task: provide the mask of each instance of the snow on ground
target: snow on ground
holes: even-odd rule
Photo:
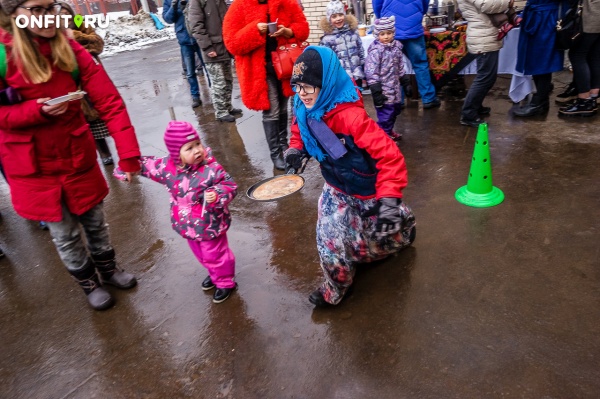
[[[176,38],[173,26],[166,24],[162,18],[162,7],[156,15],[165,26],[161,31],[157,29],[153,20],[149,14],[143,11],[134,16],[130,15],[128,11],[108,13],[109,21],[108,28],[104,29],[96,28],[97,33],[104,38],[105,45],[102,57],[110,56],[125,51],[129,51],[139,49],[149,44]]]

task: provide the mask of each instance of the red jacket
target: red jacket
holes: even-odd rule
[[[108,193],[108,187],[97,161],[95,142],[83,114],[79,100],[70,102],[67,112],[59,116],[47,116],[41,112],[42,104],[38,104],[37,99],[47,97],[53,98],[78,90],[77,85],[70,73],[53,66],[53,76],[49,82],[38,84],[29,83],[24,79],[11,58],[11,35],[0,29],[0,41],[6,45],[8,65],[4,82],[0,81],[0,87],[10,86],[18,90],[23,99],[21,103],[10,105],[0,105],[0,158],[5,170],[10,187],[13,206],[18,214],[29,219],[56,222],[62,219],[61,202],[65,202],[69,210],[76,215],[81,215],[101,202]],[[77,60],[82,90],[86,91],[95,108],[106,123],[115,141],[120,160],[119,165],[124,171],[133,172],[139,170],[139,160],[140,152],[135,134],[121,96],[101,65],[80,45],[72,40],[68,40]],[[50,60],[51,49],[48,41],[41,38],[38,42],[40,52]]]
[[[295,41],[305,41],[309,36],[309,26],[302,10],[298,4],[297,0],[270,0],[265,4],[259,4],[257,0],[235,0],[231,5],[224,19],[223,26],[223,37],[228,51],[235,56],[236,69],[242,96],[243,103],[249,108],[255,110],[267,110],[271,107],[268,98],[268,87],[266,79],[266,66],[265,62],[266,44],[266,35],[260,33],[257,28],[257,24],[261,22],[266,23],[268,12],[270,21],[278,20],[278,25],[283,25],[293,31]],[[282,82],[284,94],[288,96],[294,95],[288,81]],[[277,40],[279,45],[286,44],[287,40],[280,36]]]
[[[374,120],[370,118],[364,109],[362,99],[352,103],[346,103],[340,104],[324,115],[323,120],[327,125],[338,137],[351,136],[355,145],[367,152],[376,163],[377,175],[375,185],[376,199],[385,197],[402,198],[402,191],[406,186],[408,182],[406,164],[403,156],[397,146],[377,124]],[[302,151],[304,147],[297,122],[294,120],[291,129],[290,147]],[[364,199],[369,196],[354,196]],[[334,187],[341,191],[339,187]]]

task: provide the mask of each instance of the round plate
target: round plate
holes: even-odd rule
[[[300,190],[306,182],[302,176],[295,174],[286,174],[265,179],[253,185],[247,190],[246,194],[250,199],[263,202],[270,201],[274,201],[288,196]]]
[[[441,33],[446,31],[446,28],[432,28],[431,30],[430,28],[430,33],[434,34]]]

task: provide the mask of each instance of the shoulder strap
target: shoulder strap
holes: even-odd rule
[[[5,80],[6,75],[7,71],[7,58],[5,45],[2,43],[0,43],[0,79]]]

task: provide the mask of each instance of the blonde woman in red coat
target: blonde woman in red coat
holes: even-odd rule
[[[225,16],[223,24],[223,36],[227,50],[235,56],[236,70],[244,104],[250,109],[263,111],[263,125],[272,160],[276,169],[282,170],[286,168],[281,154],[287,149],[288,105],[288,97],[294,95],[288,80],[281,82],[276,77],[271,58],[271,52],[276,50],[277,46],[285,44],[290,40],[301,42],[307,40],[309,33],[308,23],[297,0],[235,0]],[[273,34],[268,34],[267,23],[277,21],[277,30]]]
[[[140,170],[138,143],[126,109],[120,95],[103,68],[85,49],[54,26],[43,28],[29,25],[25,28],[18,28],[14,19],[22,15],[27,17],[59,14],[61,6],[50,0],[0,0],[3,17],[9,16],[10,26],[0,30],[0,40],[6,51],[6,74],[0,85],[0,90],[10,86],[20,94],[22,100],[0,105],[0,155],[10,186],[12,203],[17,213],[26,219],[47,221],[60,257],[70,273],[81,286],[91,307],[100,311],[114,304],[110,294],[101,287],[103,283],[126,289],[136,285],[136,277],[117,268],[103,212],[102,201],[108,193],[108,187],[96,160],[95,142],[82,112],[80,100],[51,105],[44,104],[49,100],[78,90],[78,82],[87,93],[115,140],[120,159],[119,166],[130,175]],[[81,229],[86,234],[85,243],[81,236]],[[78,69],[78,77],[72,73]]]

